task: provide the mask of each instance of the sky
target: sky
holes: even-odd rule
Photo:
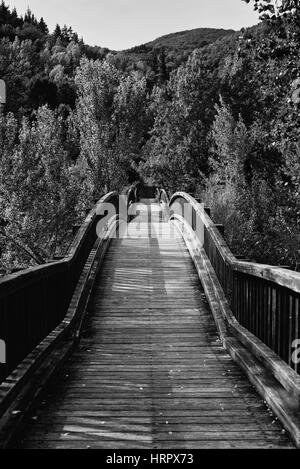
[[[87,44],[107,47],[114,50],[122,50],[148,42],[166,34],[195,28],[206,27],[230,29],[238,30],[243,27],[250,26],[258,22],[258,18],[252,7],[241,0],[41,0],[6,0],[6,4],[16,7],[19,14],[24,14],[28,6],[38,18],[43,17],[52,32],[56,24],[71,26]]]

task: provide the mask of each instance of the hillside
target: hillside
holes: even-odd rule
[[[221,38],[227,35],[233,34],[236,31],[232,30],[228,30],[211,28],[196,28],[198,29],[188,30],[169,34],[158,38],[153,41],[148,43],[147,45],[154,48],[165,48],[169,49],[178,50],[192,51],[197,48],[200,48],[207,45],[212,43]]]
[[[74,76],[77,67],[84,56],[90,59],[98,59],[102,60],[109,54],[111,62],[120,70],[140,70],[146,77],[149,86],[165,82],[169,77],[171,72],[187,61],[192,51],[211,44],[225,36],[229,37],[233,31],[229,30],[202,28],[165,35],[147,44],[138,46],[126,51],[118,52],[99,47],[89,47],[71,27],[58,25],[51,34],[43,18],[39,19],[28,9],[24,17],[18,15],[15,9],[11,10],[3,1],[0,5],[0,77],[9,84],[8,100],[6,110],[26,114],[44,104],[48,104],[51,108],[55,108],[62,104],[74,108],[76,99]]]
[[[209,28],[200,28],[196,29],[172,33],[158,38],[148,43],[136,46],[130,49],[119,52],[114,52],[116,63],[121,63],[132,69],[141,69],[145,72],[154,71],[156,77],[161,74],[161,81],[165,81],[171,72],[176,69],[181,65],[186,62],[193,50],[208,46],[223,38],[232,36],[236,32],[233,30],[229,30]],[[160,69],[163,73],[158,73]]]

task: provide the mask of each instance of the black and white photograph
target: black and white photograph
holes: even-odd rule
[[[300,0],[0,0],[0,450],[99,450],[99,464],[141,467],[172,464],[201,467],[203,450],[237,455],[240,450],[300,450]]]

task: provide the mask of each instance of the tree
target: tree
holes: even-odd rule
[[[215,175],[217,175],[220,183],[234,185],[241,183],[245,176],[244,171],[245,163],[250,145],[248,133],[245,125],[240,115],[237,123],[234,119],[230,109],[221,98],[220,105],[216,105],[216,116],[212,126],[211,137],[213,144],[211,151],[212,155],[210,159],[210,163]]]
[[[60,27],[58,23],[55,28],[52,37],[53,35],[53,39],[55,43],[58,38],[61,38],[62,32]]]
[[[77,72],[75,79],[79,96],[77,107],[77,119],[81,145],[81,159],[83,163],[87,165],[86,182],[88,187],[90,202],[91,203],[103,193],[111,189],[116,189],[120,182],[118,176],[119,170],[116,164],[115,157],[112,146],[112,135],[111,130],[112,126],[113,100],[119,81],[118,71],[108,62],[90,61],[83,59],[80,67]]]
[[[213,121],[214,113],[215,83],[211,76],[208,76],[201,51],[195,51],[185,65],[172,74],[169,81],[164,88],[156,87],[153,92],[153,103],[152,107],[155,118],[150,140],[147,145],[146,152],[146,165],[140,169],[145,170],[151,179],[171,190],[179,189],[194,192],[197,185],[197,180],[202,178],[208,169],[208,152],[207,135]]]
[[[0,40],[0,75],[6,82],[8,87],[7,102],[7,110],[16,112],[20,110],[21,107],[25,107],[28,102],[28,89],[27,87],[32,76],[35,61],[37,57],[30,41],[21,41],[17,38],[12,42],[6,39]]]
[[[114,99],[114,108],[112,118],[112,123],[115,130],[115,150],[119,155],[119,163],[126,174],[130,177],[132,182],[136,181],[137,167],[141,159],[141,154],[147,138],[147,133],[151,123],[149,116],[148,109],[147,86],[146,79],[136,72],[132,72],[129,76],[121,77]]]
[[[5,4],[4,0],[2,0],[0,6],[0,25],[3,24],[5,24],[9,22],[10,15],[10,11],[8,6]]]
[[[158,81],[160,84],[164,84],[169,78],[169,76],[166,63],[166,55],[165,50],[166,49],[162,48],[161,49],[157,56],[157,73]]]
[[[64,252],[70,240],[72,224],[77,220],[76,209],[80,188],[80,181],[76,167],[73,162],[69,160],[63,144],[62,127],[62,120],[46,107],[42,107],[37,111],[35,120],[31,123],[25,117],[19,130],[16,120],[10,115],[6,118],[1,118],[0,133],[5,150],[0,161],[0,211],[1,217],[5,222],[5,231],[1,230],[6,242],[2,262],[9,267],[24,265],[34,262],[42,263],[56,255]]]
[[[36,19],[34,15],[31,11],[29,7],[28,8],[25,14],[24,18],[24,22],[27,23],[32,24],[36,26],[38,24]]]
[[[300,4],[299,0],[282,0],[278,1],[274,0],[242,0],[247,3],[254,2],[254,9],[259,12],[262,19],[273,17],[277,15],[295,14],[295,13],[299,14],[300,8]]]
[[[43,18],[42,16],[38,25],[39,28],[43,34],[47,35],[49,32],[49,31],[48,27]]]
[[[83,59],[76,75],[76,82],[79,96],[76,112],[81,145],[81,160],[86,168],[86,183],[89,188],[91,201],[104,192],[112,190],[119,190],[127,183],[129,175],[139,161],[142,148],[145,142],[149,124],[147,112],[147,91],[146,80],[137,73],[133,72],[126,76],[111,63],[109,58],[101,62]]]

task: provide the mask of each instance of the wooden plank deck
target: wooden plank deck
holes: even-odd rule
[[[147,448],[151,449],[176,448],[287,448],[294,447],[241,371],[223,348],[217,336],[216,329],[194,266],[183,240],[168,224],[157,224],[161,216],[158,205],[151,203],[152,220],[142,205],[140,214],[131,224],[128,236],[119,240],[113,240],[95,286],[81,343],[50,387],[25,427],[16,448],[98,448],[111,449]]]

